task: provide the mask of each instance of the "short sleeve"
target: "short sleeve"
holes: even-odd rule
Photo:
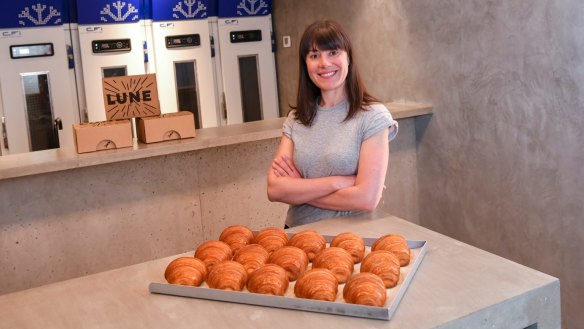
[[[383,104],[372,104],[364,117],[363,130],[363,141],[374,135],[385,128],[389,128],[389,133],[388,138],[390,142],[397,136],[398,130],[398,122],[394,120],[389,111]]]
[[[294,115],[293,112],[295,111],[290,111],[288,114],[287,118],[284,123],[283,126],[282,131],[284,135],[291,139],[292,139],[292,134],[293,126],[295,123]]]

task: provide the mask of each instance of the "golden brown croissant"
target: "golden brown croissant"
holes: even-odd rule
[[[210,271],[207,278],[207,285],[211,288],[235,291],[241,291],[247,283],[247,273],[244,267],[240,263],[229,260],[216,264]]]
[[[338,281],[330,270],[323,268],[312,268],[301,275],[296,282],[294,288],[294,293],[296,297],[303,298],[327,301],[335,301],[338,291]]]
[[[220,262],[227,260],[231,260],[232,256],[232,251],[230,247],[225,243],[221,241],[216,240],[212,240],[203,243],[197,247],[195,253],[195,257],[203,261],[206,266],[208,271],[210,271],[214,265]]]
[[[354,268],[354,262],[351,254],[343,248],[337,247],[330,247],[325,249],[316,256],[313,261],[313,268],[328,268],[334,275],[339,283],[345,283],[348,278],[352,275]]]
[[[267,264],[252,272],[249,276],[247,287],[250,292],[280,296],[284,295],[289,285],[287,273],[283,268],[275,264]]]
[[[233,260],[238,262],[242,264],[246,270],[248,274],[251,274],[252,272],[265,264],[269,256],[269,254],[261,245],[257,244],[250,244],[243,247],[236,252],[233,258]]]
[[[409,264],[410,260],[410,249],[404,237],[400,235],[394,234],[389,234],[379,237],[374,243],[371,247],[371,251],[380,250],[387,250],[392,252],[396,255],[400,262],[400,266],[405,266]]]
[[[289,281],[293,281],[297,279],[299,275],[303,273],[306,269],[308,264],[308,258],[305,252],[301,249],[296,247],[290,246],[285,246],[275,251],[270,255],[268,259],[268,263],[275,264],[280,266],[286,270],[288,277]]]
[[[168,283],[181,285],[198,286],[204,281],[207,275],[207,270],[205,264],[199,259],[192,257],[179,257],[169,263],[165,271],[165,278]]]
[[[370,272],[379,276],[383,281],[386,288],[392,288],[396,286],[400,277],[400,267],[399,260],[395,254],[386,250],[376,250],[368,254],[362,261],[360,269],[361,272]]]
[[[343,290],[343,298],[348,303],[382,307],[385,303],[387,292],[383,282],[381,278],[373,273],[366,272],[362,272],[352,276],[347,282]]]
[[[365,252],[365,244],[363,239],[359,236],[353,233],[349,232],[345,232],[338,235],[331,241],[330,246],[333,247],[340,247],[346,250],[350,253],[353,258],[355,264],[361,262],[364,256]]]
[[[244,226],[240,225],[233,225],[224,229],[220,235],[219,240],[229,245],[233,252],[234,255],[239,249],[248,244],[253,240],[253,232],[248,228]]]
[[[288,236],[285,231],[281,228],[277,227],[269,227],[263,229],[256,234],[253,240],[253,243],[258,244],[262,246],[270,253],[286,245],[288,241]]]
[[[288,245],[297,247],[305,251],[308,257],[309,261],[311,261],[315,258],[318,253],[325,249],[326,245],[325,238],[321,234],[314,230],[305,230],[297,233],[292,236],[288,242]]]

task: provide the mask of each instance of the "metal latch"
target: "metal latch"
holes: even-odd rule
[[[4,147],[8,150],[9,148],[7,133],[6,126],[5,118],[3,115],[1,119],[2,131],[2,135]]]
[[[225,93],[222,93],[222,103],[221,105],[223,113],[223,117],[226,121],[227,117],[227,110],[226,106]]]
[[[63,128],[62,120],[58,117],[54,120],[54,126],[55,130],[62,130]]]

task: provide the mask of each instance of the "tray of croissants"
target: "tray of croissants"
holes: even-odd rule
[[[427,250],[427,241],[406,240],[401,234],[388,233],[376,238],[363,237],[350,231],[333,236],[324,235],[315,230],[303,230],[296,233],[288,233],[282,228],[268,227],[255,232],[243,225],[232,225],[224,229],[217,240],[208,240],[197,246],[193,255],[181,255],[172,260],[163,271],[166,282],[152,282],[149,287],[151,293],[272,307],[385,320],[391,319],[416,272]]]

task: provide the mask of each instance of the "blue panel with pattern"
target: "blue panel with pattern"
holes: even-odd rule
[[[78,21],[80,25],[95,24],[128,23],[136,23],[143,17],[142,8],[142,0],[78,0],[77,5]]]
[[[64,24],[69,17],[64,11],[66,8],[62,0],[4,0],[0,12],[0,28],[3,29],[31,27],[56,26]]]
[[[209,0],[155,0],[152,4],[152,17],[154,21],[188,20],[197,19],[207,19],[209,16]]]
[[[267,15],[271,13],[271,0],[218,0],[218,15],[223,18],[230,17],[262,16]]]

